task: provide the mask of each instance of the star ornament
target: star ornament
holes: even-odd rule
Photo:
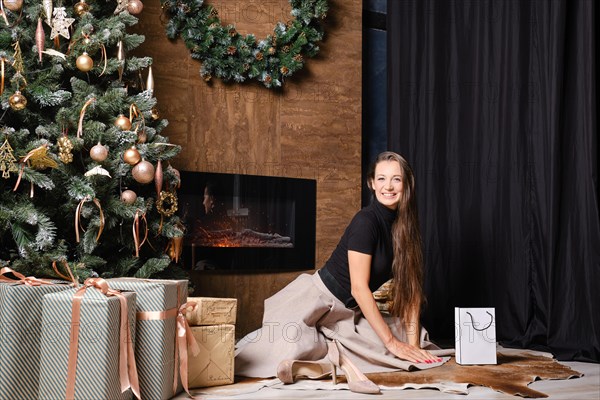
[[[67,39],[70,39],[69,27],[72,25],[75,20],[74,18],[68,18],[64,7],[58,7],[53,10],[52,30],[50,35],[50,39],[53,39],[59,35],[60,35]]]

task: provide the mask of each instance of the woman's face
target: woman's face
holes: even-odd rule
[[[397,161],[381,161],[376,165],[374,177],[371,183],[371,186],[375,193],[376,198],[380,203],[389,208],[395,210],[398,206],[402,197],[403,183],[402,169]]]
[[[205,213],[208,214],[213,210],[214,204],[214,197],[207,192],[209,191],[205,188],[204,192],[203,203],[205,209]]]

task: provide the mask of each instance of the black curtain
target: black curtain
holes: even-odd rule
[[[595,39],[598,6],[594,0],[480,0],[476,1],[396,0],[388,1],[388,140],[390,149],[405,155],[415,170],[426,263],[426,291],[428,299],[422,320],[434,339],[454,339],[454,307],[496,307],[497,338],[502,345],[550,351],[560,360],[600,361],[600,235],[596,106]]]

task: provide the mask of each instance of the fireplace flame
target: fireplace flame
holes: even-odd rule
[[[294,248],[293,243],[290,237],[281,235],[277,233],[265,233],[246,228],[238,231],[232,229],[212,230],[208,230],[198,226],[190,239],[191,243],[197,246],[206,247],[219,247],[226,248],[249,247],[275,247]]]

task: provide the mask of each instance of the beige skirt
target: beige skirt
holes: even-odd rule
[[[244,337],[236,344],[235,367],[235,375],[251,377],[275,377],[278,364],[285,359],[327,361],[327,340],[336,340],[344,352],[364,373],[419,369],[426,369],[441,365],[446,361],[430,364],[421,364],[400,360],[387,350],[359,309],[349,309],[329,291],[322,281],[318,273],[301,275],[276,294],[266,300],[262,327]],[[421,347],[438,356],[451,354],[452,350],[443,350],[429,341],[426,330],[421,328]],[[402,325],[397,318],[387,317],[385,319],[396,338],[406,343],[407,337]]]

